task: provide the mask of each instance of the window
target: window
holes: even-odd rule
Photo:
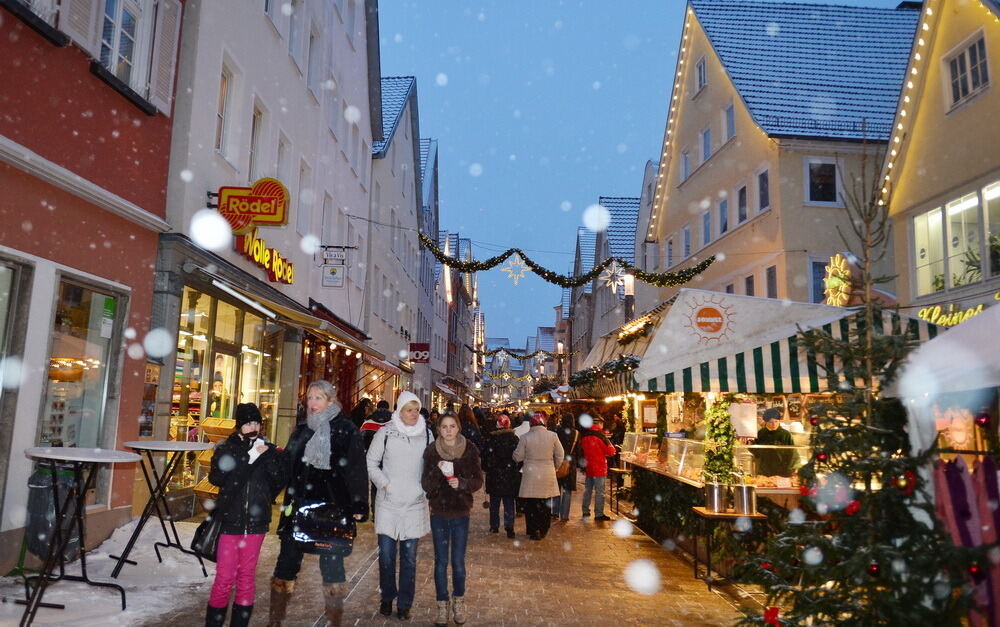
[[[759,173],[757,177],[758,183],[758,192],[759,212],[762,212],[770,208],[769,191],[769,174],[767,170]]]
[[[264,112],[255,105],[253,109],[253,113],[251,122],[250,137],[249,159],[248,164],[248,179],[251,183],[258,178],[259,162],[260,157],[259,152],[263,121]]]
[[[57,11],[56,0],[17,0],[42,20],[51,26],[55,26]]]
[[[766,294],[767,298],[778,299],[777,278],[776,266],[771,266],[766,268],[765,273],[765,280]]]
[[[747,186],[741,186],[737,192],[738,203],[737,201],[738,224],[746,221],[748,216],[747,213]]]
[[[986,233],[986,240],[990,258],[989,272],[992,277],[1000,276],[1000,182],[995,182],[984,189],[983,195],[987,220]]]
[[[353,47],[354,44],[354,39],[357,28],[356,19],[357,21],[357,5],[359,0],[346,0],[347,4],[347,16],[345,22],[346,29],[348,38]]]
[[[133,2],[113,0],[106,0],[104,4],[100,50],[100,63],[115,75],[118,79],[127,84],[131,82],[140,13],[139,7]]]
[[[689,151],[686,149],[681,152],[681,170],[680,174],[681,178],[681,182],[685,181],[690,175],[691,171],[691,163]]]
[[[825,285],[824,280],[826,276],[826,262],[820,261],[810,261],[811,279],[810,287],[811,293],[810,295],[812,303],[821,303],[825,298]]]
[[[711,211],[707,211],[702,214],[702,245],[708,245],[711,241]]]
[[[340,217],[339,213],[335,210],[332,197],[328,194],[324,194],[322,214],[321,244],[325,245],[334,243],[335,232],[343,233],[343,230],[339,228]]]
[[[710,128],[706,128],[701,133],[702,161],[703,162],[707,161],[711,155],[711,132]]]
[[[685,225],[682,229],[682,233],[683,253],[682,258],[686,258],[691,255],[691,229],[689,225]]]
[[[981,35],[972,43],[947,61],[949,69],[950,81],[951,102],[953,106],[967,100],[984,89],[989,83],[985,37]]]
[[[666,260],[666,267],[669,268],[673,266],[674,262],[674,246],[672,238],[666,242],[666,252],[665,256]]]
[[[724,289],[726,294],[734,294],[735,292],[735,288],[733,283],[730,283],[726,285]]]
[[[300,166],[298,189],[298,198],[296,222],[296,231],[301,235],[306,235],[311,233],[312,221],[312,214],[313,192],[311,188],[311,169],[309,165],[303,161]]]
[[[321,55],[321,48],[319,42],[319,36],[314,32],[310,30],[308,43],[307,60],[307,86],[313,94],[318,97],[319,91],[319,82]]]
[[[276,155],[275,174],[275,179],[284,180],[287,178],[287,171],[290,155],[290,147],[287,139],[281,136],[278,142]]]
[[[982,267],[980,251],[981,221],[979,217],[979,195],[974,192],[946,204],[948,237],[947,241],[948,259],[947,265],[953,288],[982,280]]]
[[[224,155],[227,141],[227,119],[229,111],[229,97],[232,77],[231,73],[227,68],[223,67],[220,78],[220,83],[217,110],[215,149]]]
[[[837,177],[837,168],[835,160],[807,159],[806,164],[806,173],[808,180],[806,188],[806,201],[813,204],[822,203],[839,204]]]
[[[750,275],[745,277],[744,284],[745,289],[744,291],[745,295],[750,296],[754,296],[754,275]]]
[[[723,199],[719,201],[718,216],[719,232],[720,236],[728,231],[728,199]]]
[[[944,290],[944,275],[943,224],[941,208],[937,208],[917,216],[913,220],[913,227],[915,243],[915,258],[914,262],[916,285],[916,292],[918,296],[937,292]]]
[[[298,65],[301,67],[300,58],[300,41],[302,26],[302,18],[304,17],[302,13],[303,7],[302,0],[292,0],[289,4],[289,22],[288,51]]]
[[[707,82],[707,70],[705,57],[701,57],[696,64],[696,93],[706,86]]]
[[[734,105],[730,104],[724,111],[724,119],[725,139],[728,140],[735,136],[735,114]]]

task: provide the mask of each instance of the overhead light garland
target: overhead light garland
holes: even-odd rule
[[[502,253],[482,261],[462,261],[449,255],[440,249],[434,241],[421,232],[419,236],[422,245],[430,251],[437,261],[444,265],[460,272],[477,272],[490,270],[515,255],[534,273],[548,282],[565,288],[580,287],[593,281],[612,264],[616,263],[622,272],[629,272],[637,279],[645,283],[659,287],[670,287],[679,286],[687,283],[710,266],[715,260],[714,256],[707,258],[691,268],[674,272],[656,273],[643,271],[627,261],[617,257],[610,257],[597,264],[588,272],[580,275],[568,276],[550,270],[538,264],[518,248],[510,248]]]
[[[508,372],[504,372],[496,375],[488,375],[493,379],[505,380],[518,381],[525,381],[534,378],[529,374],[521,376],[516,376],[512,375]]]
[[[503,347],[489,350],[478,350],[467,344],[466,348],[476,354],[491,357],[501,353],[504,353],[513,358],[520,360],[526,360],[541,355],[558,359],[568,357],[580,351],[574,351],[566,353],[557,353],[539,349],[530,353],[519,353]]]
[[[575,372],[568,377],[569,385],[577,387],[588,385],[600,379],[604,379],[609,378],[621,373],[632,371],[638,367],[641,358],[631,353],[626,355],[621,355],[618,359],[610,360],[601,365],[588,368]]]

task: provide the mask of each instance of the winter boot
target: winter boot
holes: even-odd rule
[[[460,596],[454,596],[452,600],[453,604],[453,619],[456,624],[460,625],[465,623],[467,618],[464,597]]]
[[[205,627],[223,627],[225,623],[225,620],[228,608],[225,607],[221,608],[216,608],[208,604],[206,614]]]
[[[434,625],[437,627],[446,627],[449,621],[449,601],[439,601],[437,603],[437,613]]]
[[[269,616],[268,627],[280,627],[285,617],[289,600],[295,588],[295,581],[281,579],[276,577],[272,577],[271,584],[271,592],[269,608]]]
[[[250,619],[253,609],[253,604],[245,606],[233,603],[231,616],[230,627],[248,627],[250,623]]]
[[[515,532],[514,527],[505,527],[505,529],[507,537],[512,539],[515,538]]]
[[[325,592],[324,596],[325,600],[325,615],[328,627],[340,627],[344,608],[344,602],[347,592],[347,582],[340,582],[324,585]]]

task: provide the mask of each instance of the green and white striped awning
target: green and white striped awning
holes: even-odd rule
[[[818,355],[805,351],[798,329],[819,328],[838,339],[843,339],[860,320],[860,314],[852,310],[816,305],[789,303],[767,299],[752,299],[782,308],[774,330],[757,320],[757,331],[740,341],[738,329],[731,329],[732,342],[725,338],[708,348],[701,341],[686,352],[673,350],[654,339],[633,379],[633,388],[639,391],[660,392],[805,393],[826,392],[836,387],[825,374],[841,369],[839,360],[827,355]],[[939,328],[922,320],[885,312],[877,322],[879,332],[898,334],[903,332],[916,341],[923,342],[937,335]],[[696,301],[692,310],[697,312],[709,307],[733,318],[735,326],[739,324],[739,314],[759,313],[761,303],[736,302],[752,298],[725,294],[722,298]],[[687,334],[667,331],[668,319],[659,327],[670,334],[667,339],[685,341]],[[798,305],[805,307],[801,322],[794,322]],[[669,356],[655,365],[653,356]],[[683,316],[675,316],[678,325],[684,323]],[[692,315],[687,315],[687,323],[693,324]]]

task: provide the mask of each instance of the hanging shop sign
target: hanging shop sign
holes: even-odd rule
[[[409,359],[411,363],[429,363],[429,357],[430,343],[410,343],[409,345]]]
[[[229,223],[235,234],[245,234],[252,226],[283,226],[287,223],[289,199],[289,192],[279,180],[272,178],[261,178],[254,182],[251,187],[220,187],[218,193],[218,211]]]
[[[322,266],[322,286],[327,287],[342,288],[344,285],[346,270],[346,266],[342,265],[328,264]]]
[[[255,228],[247,234],[236,236],[235,250],[254,263],[267,271],[269,280],[273,282],[292,284],[294,280],[294,264],[288,261],[277,249],[268,247],[266,241],[259,237],[257,229]]]
[[[943,326],[953,326],[965,321],[983,312],[986,306],[982,303],[973,307],[962,309],[952,303],[943,307],[938,305],[922,308],[916,313],[919,318],[931,323]],[[993,301],[1000,301],[1000,290],[993,295]]]

